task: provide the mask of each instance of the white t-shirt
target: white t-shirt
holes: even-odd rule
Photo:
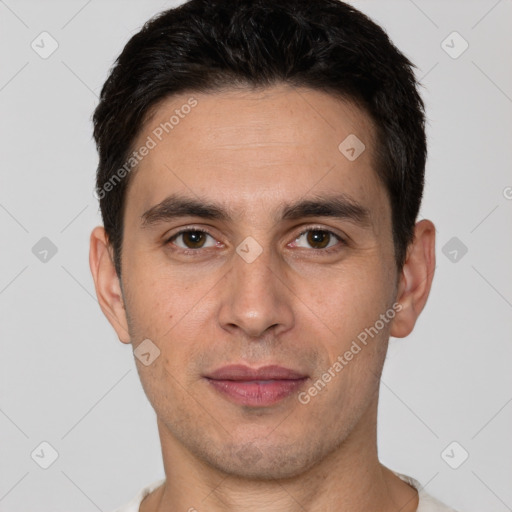
[[[424,491],[420,483],[416,480],[406,475],[394,472],[397,476],[407,483],[411,485],[418,491],[419,501],[417,512],[458,512],[453,509],[445,505]],[[129,502],[129,503],[113,512],[139,512],[139,508],[141,503],[145,497],[158,487],[164,483],[165,479],[162,479],[151,484],[144,488]]]

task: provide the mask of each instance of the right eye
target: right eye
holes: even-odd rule
[[[205,248],[214,247],[219,244],[210,234],[205,231],[196,229],[187,229],[178,232],[170,237],[167,242],[172,244],[184,250],[196,250]],[[212,241],[208,243],[208,238]]]

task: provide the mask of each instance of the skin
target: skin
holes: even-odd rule
[[[143,388],[156,412],[167,481],[142,501],[141,512],[172,510],[225,511],[415,511],[418,504],[417,492],[378,461],[376,431],[379,384],[389,336],[408,336],[429,295],[435,264],[434,248],[435,228],[429,220],[418,221],[403,270],[397,270],[391,231],[391,209],[385,189],[374,170],[374,128],[368,116],[351,103],[321,92],[282,85],[262,90],[236,90],[174,96],[161,103],[133,146],[141,145],[156,126],[167,119],[193,96],[199,103],[141,162],[131,178],[125,208],[121,279],[116,275],[104,229],[98,226],[91,234],[90,263],[99,302],[121,341],[134,347],[149,337],[161,352],[149,367],[135,359]],[[256,368],[274,363],[309,375],[306,390],[349,349],[353,340],[397,302],[402,310],[306,405],[299,403],[296,393],[269,407],[245,407],[226,400],[202,376],[226,364],[244,364]],[[325,198],[341,193],[368,210],[367,222],[321,216],[281,220],[281,207],[298,200]],[[215,204],[231,212],[230,220],[213,220],[195,216],[169,219],[143,226],[142,215],[173,193]],[[355,161],[349,161],[337,147],[350,134],[356,134],[367,148]],[[264,250],[251,264],[241,258],[235,248],[250,235]],[[208,230],[203,247],[182,253],[198,239],[186,235],[167,241],[181,228]],[[307,230],[321,230],[331,249],[301,233]]]

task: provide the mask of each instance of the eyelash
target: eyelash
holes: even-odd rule
[[[339,242],[335,246],[324,249],[316,249],[312,248],[308,249],[316,253],[329,254],[340,251],[342,247],[346,245],[346,240],[339,235],[328,229],[324,228],[320,226],[310,226],[302,231],[294,237],[294,241],[300,238],[304,235],[311,231],[318,231],[329,234],[330,236],[335,238]],[[304,249],[303,247],[298,249]]]
[[[185,233],[194,232],[198,232],[203,233],[210,236],[215,239],[209,232],[203,229],[199,228],[193,228],[187,227],[189,228],[184,228],[179,231],[175,233],[165,241],[165,245],[171,244],[174,239],[181,235]],[[182,254],[189,256],[195,256],[200,255],[201,251],[202,253],[201,248],[197,249],[187,249],[187,250],[177,247],[179,248],[173,249]]]
[[[327,233],[337,239],[339,243],[336,246],[325,249],[316,249],[312,248],[311,250],[316,252],[329,254],[341,250],[340,244],[343,246],[347,245],[346,240],[339,235],[330,230],[317,226],[311,226],[297,234],[294,238],[295,241],[310,231],[319,231]],[[199,232],[210,236],[215,239],[215,237],[205,229],[188,227],[182,229],[165,240],[165,245],[171,244],[174,239],[185,233],[194,232]],[[197,256],[202,252],[201,248],[197,249],[188,249],[186,250],[179,247],[173,250],[180,252],[184,255],[191,256]],[[212,249],[212,247],[206,249]]]

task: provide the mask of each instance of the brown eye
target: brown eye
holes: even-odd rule
[[[327,230],[311,229],[304,232],[297,237],[294,244],[299,247],[316,249],[320,250],[332,247],[342,240],[338,236]]]
[[[326,248],[330,240],[331,236],[328,232],[324,231],[314,230],[308,231],[307,239],[308,243],[313,247],[319,249]]]
[[[169,241],[173,243],[177,246],[182,249],[201,249],[207,247],[211,247],[215,246],[215,240],[207,233],[202,231],[196,230],[187,230],[176,234]],[[209,237],[212,241],[209,245],[206,245]]]
[[[205,242],[206,236],[203,232],[195,231],[190,231],[183,234],[183,241],[185,245],[189,248],[199,248],[203,246]]]

